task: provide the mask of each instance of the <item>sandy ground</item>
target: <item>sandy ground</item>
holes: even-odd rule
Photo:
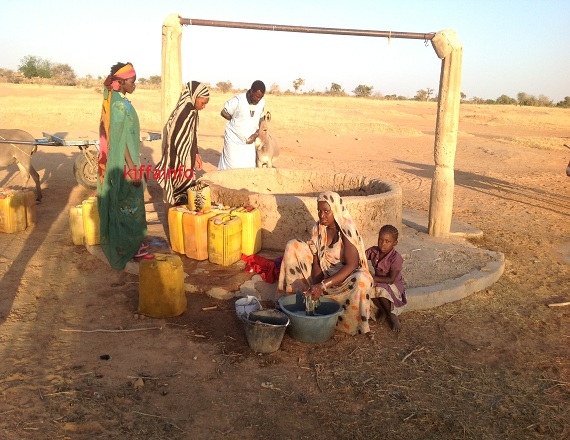
[[[505,135],[556,136],[568,144],[570,129],[564,128],[547,133],[528,127],[494,127],[462,121],[457,153],[454,217],[485,232],[473,245],[505,254],[506,271],[496,284],[461,301],[430,310],[403,314],[403,331],[395,336],[386,325],[374,325],[375,340],[336,333],[328,343],[314,345],[299,343],[286,335],[280,350],[270,355],[257,355],[248,348],[241,323],[235,318],[234,300],[219,301],[199,292],[188,295],[188,310],[180,317],[166,320],[143,318],[137,314],[138,277],[114,270],[79,246],[72,246],[67,209],[91,194],[74,182],[72,167],[77,151],[70,147],[42,147],[33,157],[43,182],[44,200],[37,208],[40,223],[22,233],[0,235],[0,437],[4,439],[236,439],[343,438],[475,439],[568,438],[570,434],[570,307],[547,307],[570,300],[570,179],[564,175],[569,153],[562,150],[539,150],[500,141]],[[367,134],[299,136],[274,130],[282,151],[277,167],[328,168],[335,172],[352,172],[393,181],[403,186],[404,208],[427,212],[433,164],[433,123],[419,120],[418,127],[425,135],[411,139]],[[205,133],[202,148],[206,171],[215,169],[221,149],[221,133]],[[15,165],[0,171],[0,186],[21,184]],[[151,161],[160,145],[145,143],[143,162]],[[159,190],[151,182],[147,196],[149,204],[160,203]]]

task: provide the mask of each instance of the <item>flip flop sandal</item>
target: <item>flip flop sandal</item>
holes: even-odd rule
[[[142,243],[140,246],[139,251],[145,250],[149,248],[149,245],[145,243]]]
[[[142,257],[148,254],[148,251],[147,251],[140,249],[139,249],[138,253],[133,257],[136,258]]]

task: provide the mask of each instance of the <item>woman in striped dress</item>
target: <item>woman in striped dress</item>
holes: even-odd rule
[[[163,132],[162,157],[155,170],[157,181],[163,189],[164,202],[174,206],[185,202],[187,191],[195,179],[195,170],[202,170],[202,163],[198,149],[197,138],[197,132],[199,120],[198,112],[206,107],[209,100],[209,90],[207,86],[199,82],[194,81],[185,84],[176,107],[170,116]]]

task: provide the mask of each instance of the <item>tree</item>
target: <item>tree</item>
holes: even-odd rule
[[[280,88],[278,84],[277,83],[273,83],[270,88],[269,93],[270,94],[277,95],[281,93]]]
[[[422,89],[417,91],[415,96],[414,99],[418,101],[427,101],[428,99],[428,94],[427,90]]]
[[[546,96],[541,94],[541,95],[538,96],[537,104],[538,106],[551,107],[553,104],[552,100],[551,100]]]
[[[558,102],[556,105],[559,107],[566,108],[570,108],[570,96],[566,96],[563,101]]]
[[[222,91],[222,93],[226,93],[232,90],[233,86],[231,82],[232,81],[227,80],[229,81],[224,81],[216,83],[216,87]]]
[[[341,85],[338,84],[333,82],[331,85],[330,90],[330,94],[335,95],[342,95],[345,93],[344,90]]]
[[[367,97],[371,95],[373,88],[373,86],[361,85],[360,83],[352,92],[358,97]]]
[[[161,84],[161,76],[159,75],[153,75],[149,77],[148,82],[151,85],[156,86],[160,86]]]
[[[504,94],[502,95],[495,100],[496,104],[503,105],[515,105],[517,104],[517,100]]]
[[[77,84],[76,75],[73,69],[67,64],[54,64],[51,69],[52,78],[53,76],[59,85],[73,86]]]
[[[430,88],[427,88],[426,91],[426,100],[429,101],[431,96],[432,95],[434,90]]]
[[[517,95],[517,100],[519,105],[524,106],[533,106],[537,105],[537,101],[535,97],[524,92],[519,92]]]
[[[18,67],[18,71],[24,75],[24,77],[29,78],[37,77],[44,78],[52,78],[51,68],[52,66],[50,60],[45,60],[39,57],[28,55],[21,60],[21,63]]]
[[[301,78],[299,78],[293,81],[293,87],[295,91],[295,93],[297,93],[300,87],[305,84],[305,80]]]

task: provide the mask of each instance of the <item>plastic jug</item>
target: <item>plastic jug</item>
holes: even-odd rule
[[[100,244],[100,221],[97,203],[97,197],[92,196],[82,202],[82,212],[85,244],[92,246]]]
[[[85,236],[84,232],[83,213],[83,209],[82,205],[78,205],[70,207],[69,211],[70,225],[71,230],[72,238],[74,245],[83,245]]]
[[[159,253],[146,255],[140,263],[139,270],[139,299],[138,312],[144,315],[156,318],[166,318],[178,316],[186,310],[187,306],[187,301],[184,288],[184,273],[181,259],[178,255],[172,254],[162,254]]]
[[[168,221],[170,244],[173,251],[183,254],[184,252],[184,239],[182,223],[183,214],[189,212],[185,204],[181,206],[171,207],[168,213]]]
[[[184,241],[184,249],[187,257],[197,260],[204,260],[208,259],[208,220],[216,214],[211,211],[205,213],[199,212],[188,212],[183,214],[182,222]]]
[[[261,214],[259,209],[249,206],[247,207],[240,207],[231,210],[231,214],[241,217],[242,223],[242,253],[248,256],[258,253],[261,249],[262,244],[261,239]]]
[[[34,225],[37,221],[36,198],[36,192],[28,189],[24,189],[24,202],[26,213],[26,223],[27,227]]]
[[[0,191],[0,232],[11,233],[23,231],[26,229],[26,212],[24,194],[22,191],[12,190],[8,188],[5,188]]]
[[[211,196],[210,187],[206,184],[202,183],[198,183],[193,185],[187,190],[188,206],[190,211],[197,211],[206,212],[211,209]]]
[[[240,217],[226,214],[221,214],[210,218],[208,222],[208,258],[210,262],[224,266],[228,266],[240,260],[242,254],[241,250],[242,228],[242,222]]]

